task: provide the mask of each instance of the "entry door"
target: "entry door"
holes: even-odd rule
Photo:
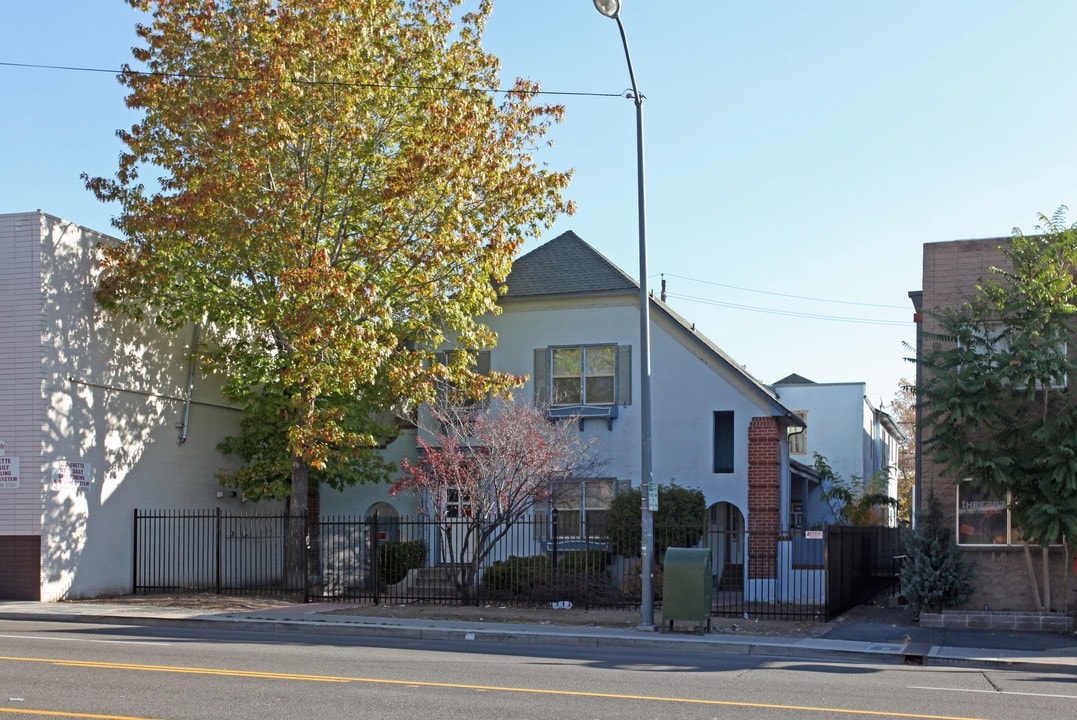
[[[454,488],[447,491],[445,503],[445,510],[446,526],[443,531],[445,535],[443,539],[442,550],[442,561],[446,563],[453,563],[462,564],[470,561],[474,554],[475,537],[469,536],[473,507],[469,496]]]
[[[735,505],[727,502],[719,502],[709,507],[707,536],[712,560],[712,571],[716,584],[720,582],[727,569],[737,572],[742,571],[743,561],[744,521],[743,515]]]

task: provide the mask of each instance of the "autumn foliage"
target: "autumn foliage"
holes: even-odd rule
[[[477,390],[511,384],[512,378],[476,376],[465,357],[447,366],[431,363],[432,351],[450,338],[464,350],[491,347],[496,338],[474,318],[497,311],[496,289],[525,238],[538,236],[568,205],[560,198],[570,174],[548,170],[531,156],[562,108],[535,103],[537,86],[524,80],[499,93],[498,60],[482,50],[483,27],[493,8],[488,1],[456,20],[462,0],[127,0],[146,15],[134,53],[139,69],[125,68],[118,80],[128,89],[127,105],[143,114],[137,124],[119,133],[125,147],[115,177],[83,177],[94,194],[120,208],[114,223],[124,239],[101,249],[102,275],[97,297],[104,306],[173,327],[203,321],[204,358],[228,372],[232,397],[274,411],[286,460],[290,457],[293,512],[303,513],[310,470],[349,466],[355,454],[386,440],[383,431],[347,420],[432,398],[434,381],[445,376]],[[272,391],[271,403],[260,399],[265,387]]]

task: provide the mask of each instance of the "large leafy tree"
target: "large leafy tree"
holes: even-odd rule
[[[930,432],[927,447],[948,477],[969,481],[974,488],[1007,498],[1014,522],[1024,540],[1036,606],[1051,608],[1047,546],[1077,538],[1077,397],[1065,387],[1077,377],[1077,368],[1072,343],[1077,326],[1077,226],[1066,224],[1064,207],[1051,218],[1042,216],[1036,234],[1027,236],[1017,229],[1002,251],[1007,262],[978,284],[975,293],[959,306],[935,314],[940,327],[924,357],[924,425]],[[1029,542],[1043,547],[1044,598],[1042,603],[1027,547]]]
[[[497,94],[499,62],[482,50],[482,34],[493,4],[485,0],[457,20],[462,0],[127,0],[149,18],[137,31],[142,45],[133,50],[144,71],[125,70],[119,81],[128,88],[127,105],[144,113],[140,122],[119,134],[125,146],[115,178],[85,177],[86,184],[103,201],[119,203],[115,224],[125,239],[102,249],[103,272],[97,298],[105,305],[173,328],[192,321],[205,322],[205,355],[229,373],[231,393],[275,417],[290,466],[291,513],[304,516],[311,471],[353,467],[355,455],[385,439],[378,427],[348,420],[376,414],[395,401],[427,399],[438,376],[477,392],[508,380],[470,371],[467,351],[450,364],[431,363],[430,351],[449,338],[465,351],[493,345],[492,333],[473,318],[497,311],[495,289],[525,238],[538,236],[566,206],[561,197],[570,175],[538,165],[531,154],[563,110],[535,103],[537,85],[519,80],[510,92]]]

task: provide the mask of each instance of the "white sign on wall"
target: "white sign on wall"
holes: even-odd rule
[[[19,458],[14,456],[7,456],[0,452],[0,489],[5,488],[19,488]]]
[[[55,487],[72,486],[78,488],[88,488],[92,481],[92,469],[89,463],[63,460],[53,462],[51,470],[51,484]]]

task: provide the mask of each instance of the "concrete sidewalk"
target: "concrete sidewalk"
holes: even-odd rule
[[[207,612],[199,609],[115,604],[0,601],[0,619],[166,626],[212,625],[222,629],[278,633],[301,633],[455,641],[538,644],[731,653],[781,657],[852,658],[889,663],[1032,667],[1077,672],[1077,634],[1015,633],[992,631],[957,631],[881,623],[839,622],[822,637],[810,638],[713,633],[649,632],[638,629],[412,619],[335,614],[342,608],[337,604],[312,604],[239,612]]]

